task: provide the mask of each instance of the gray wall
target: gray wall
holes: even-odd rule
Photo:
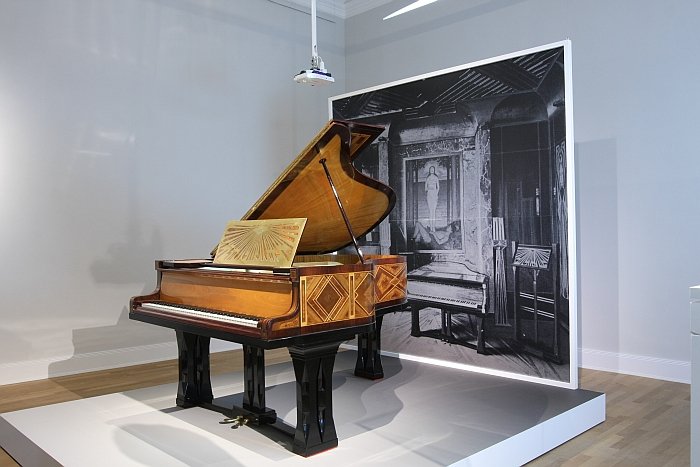
[[[264,0],[36,0],[2,0],[0,8],[0,249],[4,265],[0,289],[0,383],[175,356],[172,333],[126,320],[127,298],[153,289],[155,257],[200,257],[209,251],[228,220],[239,218],[326,119],[326,97],[571,37],[573,47],[574,102],[580,237],[581,341],[584,365],[679,379],[689,379],[687,286],[700,282],[693,245],[700,236],[700,218],[695,214],[700,166],[693,142],[698,100],[695,20],[700,6],[691,0],[669,2],[541,0],[441,1],[412,14],[381,23],[381,17],[406,3],[398,1],[344,21],[318,21],[320,53],[338,81],[333,87],[319,89],[296,86],[290,78],[309,62],[309,16]]]
[[[263,0],[230,1],[226,0],[3,0],[0,4],[0,254],[3,265],[0,295],[0,384],[73,372],[175,356],[173,332],[127,320],[128,298],[153,290],[155,283],[154,259],[205,257],[221,235],[227,221],[241,216],[326,120],[327,97],[344,87],[344,25],[342,20],[318,21],[318,37],[321,55],[338,80],[335,88],[316,89],[295,84],[291,77],[310,63],[310,15]]]
[[[699,3],[691,0],[664,2],[625,0],[485,0],[474,2],[444,0],[385,22],[380,18],[406,4],[399,0],[346,20],[347,92],[569,38],[572,42],[576,173],[578,204],[580,314],[579,321],[583,366],[688,381],[690,377],[688,286],[700,283],[699,260],[695,245],[700,237],[700,217],[696,208],[700,193],[700,159],[696,151],[697,108],[700,103],[700,89],[695,83],[700,67],[697,57]]]

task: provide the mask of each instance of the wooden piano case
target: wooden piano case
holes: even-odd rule
[[[403,256],[381,255],[364,257],[358,247],[358,255],[326,255],[356,242],[355,238],[373,229],[393,208],[395,196],[391,188],[356,171],[351,163],[357,154],[382,132],[381,127],[331,121],[291,164],[245,215],[244,220],[307,218],[292,268],[216,264],[209,260],[156,261],[158,285],[154,293],[130,299],[130,318],[175,329],[179,355],[179,382],[176,403],[180,407],[201,406],[224,413],[233,424],[280,424],[275,411],[265,406],[265,382],[264,349],[288,347],[294,367],[297,397],[297,425],[291,434],[293,452],[306,456],[337,446],[332,407],[332,370],[339,344],[359,334],[369,336],[375,328],[377,309],[400,306],[406,301],[406,264]],[[241,407],[214,407],[209,371],[209,343],[211,338],[241,343],[243,347],[245,388]],[[373,361],[379,357],[377,352],[364,359]]]

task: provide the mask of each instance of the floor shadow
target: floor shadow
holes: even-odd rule
[[[120,425],[114,436],[114,440],[122,453],[135,461],[144,465],[154,465],[154,458],[161,458],[163,453],[186,465],[195,467],[216,465],[241,466],[246,465],[231,457],[230,453],[220,448],[207,436],[199,435],[190,431],[162,424],[133,423]],[[135,443],[134,438],[143,442]]]

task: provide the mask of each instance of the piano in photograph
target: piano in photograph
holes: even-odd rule
[[[334,423],[331,391],[333,366],[339,343],[374,330],[376,308],[398,306],[405,302],[406,266],[404,257],[389,255],[362,256],[355,237],[365,235],[387,216],[396,201],[391,188],[356,171],[351,161],[383,131],[381,127],[331,120],[244,216],[243,220],[307,218],[292,265],[288,267],[278,267],[261,260],[261,265],[222,264],[211,260],[156,260],[157,288],[152,294],[131,298],[129,318],[175,329],[179,355],[179,382],[176,404],[182,407],[200,406],[223,412],[236,424],[279,424],[274,410],[265,406],[264,349],[287,347],[292,359],[296,381],[297,419],[292,442],[292,452],[306,456],[337,446],[338,440]],[[211,337],[242,344],[244,357],[244,386],[242,407],[214,407],[209,368],[209,344]],[[355,245],[357,254],[347,255],[328,254],[350,245]]]
[[[415,269],[407,275],[407,299],[411,309],[412,317],[411,335],[415,337],[425,336],[434,337],[446,342],[473,347],[481,354],[485,353],[486,338],[485,319],[487,310],[488,290],[488,276],[471,270],[463,263],[447,261],[436,261]],[[476,317],[477,323],[476,337],[477,341],[475,346],[463,339],[459,339],[454,336],[452,329],[452,315],[456,313],[465,313]],[[440,309],[441,325],[437,332],[433,330],[425,331],[421,330],[419,316],[420,311],[428,307]]]

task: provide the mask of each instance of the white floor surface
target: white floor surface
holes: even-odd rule
[[[176,385],[172,384],[96,397],[2,414],[0,418],[0,445],[24,465],[105,466],[304,466],[331,465],[434,466],[519,465],[532,459],[603,421],[605,417],[605,394],[538,385],[387,357],[383,358],[385,378],[375,382],[353,376],[355,352],[347,351],[338,354],[333,381],[333,409],[339,443],[337,448],[306,458],[295,455],[289,449],[291,442],[272,427],[231,429],[229,425],[218,424],[223,417],[218,413],[199,408],[181,409],[175,406]],[[268,366],[266,401],[288,425],[296,421],[294,376],[291,363]],[[236,373],[213,378],[214,392],[220,403],[230,404],[242,390],[242,374]]]

